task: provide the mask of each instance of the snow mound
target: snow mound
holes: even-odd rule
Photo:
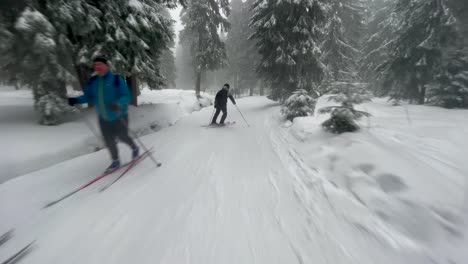
[[[466,160],[468,153],[468,142],[465,135],[468,130],[468,110],[450,110],[434,107],[409,105],[393,106],[383,99],[378,99],[373,103],[366,103],[357,107],[373,115],[360,121],[361,131],[356,133],[346,133],[338,136],[326,133],[320,128],[320,124],[327,119],[328,115],[295,118],[291,126],[283,125],[283,129],[290,132],[289,142],[309,166],[318,172],[323,179],[340,189],[352,195],[356,201],[360,203],[399,233],[417,245],[431,253],[434,259],[450,259],[455,254],[446,249],[459,246],[463,237],[463,219],[468,203],[466,187],[468,171]],[[323,97],[317,103],[317,109],[334,103]]]

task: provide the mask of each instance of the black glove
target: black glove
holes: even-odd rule
[[[117,112],[120,110],[120,105],[117,103],[112,103],[107,106],[112,110],[112,111]]]
[[[75,106],[73,105],[77,104],[77,98],[68,98],[68,104],[71,106]]]

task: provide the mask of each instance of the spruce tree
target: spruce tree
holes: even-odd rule
[[[360,36],[362,35],[363,25],[363,19],[364,9],[360,0],[338,0],[332,2],[330,10],[327,13],[327,23],[325,27],[324,40],[322,46],[322,60],[326,66],[327,80],[334,81],[352,81],[357,79],[357,60],[359,53]]]
[[[322,124],[322,126],[326,131],[337,134],[348,132],[354,132],[359,130],[359,126],[354,120],[358,120],[364,116],[369,116],[370,114],[366,112],[357,110],[354,107],[355,105],[370,101],[371,97],[367,90],[366,84],[361,83],[339,82],[331,83],[332,87],[330,92],[334,94],[328,98],[329,101],[333,101],[339,103],[339,106],[330,106],[322,108],[318,111],[321,113],[331,113],[331,117]]]
[[[377,81],[377,68],[382,62],[388,59],[390,50],[390,46],[396,35],[396,25],[399,20],[399,16],[394,10],[394,0],[371,0],[369,4],[369,10],[366,19],[365,28],[366,34],[364,35],[363,46],[360,59],[359,57],[359,69],[360,77],[367,82],[373,83],[372,90],[378,94],[379,88],[379,84]]]
[[[137,80],[139,80],[148,85],[152,89],[158,89],[164,87],[166,81],[161,72],[159,59],[163,51],[168,48],[174,37],[172,28],[173,20],[164,14],[165,6],[158,3],[152,0],[138,0],[134,1],[122,0],[109,1],[99,1],[95,2],[95,8],[102,12],[100,18],[100,22],[103,27],[96,31],[100,33],[97,37],[96,43],[88,43],[82,46],[79,52],[80,60],[86,62],[99,54],[109,58],[116,73],[126,77],[133,94],[133,104],[137,104],[136,99],[139,92]]]
[[[322,31],[325,18],[325,7],[322,1],[315,0],[279,1],[269,1],[257,0],[252,5],[253,13],[250,25],[254,27],[254,32],[251,37],[255,40],[261,58],[258,68],[258,72],[261,78],[268,82],[272,89],[270,98],[274,100],[286,100],[296,89],[303,89],[309,92],[312,96],[316,96],[316,88],[323,78],[324,72],[324,67],[320,60],[321,53],[319,36]]]
[[[448,3],[447,3],[449,7],[452,11],[454,15],[457,19],[457,24],[461,33],[464,38],[466,42],[464,43],[468,43],[468,27],[465,25],[468,25],[468,5],[466,1],[467,0],[448,0]]]
[[[5,61],[2,65],[4,70],[19,71],[21,80],[25,85],[32,86],[35,105],[35,109],[40,113],[40,123],[46,125],[56,125],[60,120],[60,116],[71,109],[67,103],[65,85],[73,81],[74,77],[71,72],[72,64],[68,51],[71,47],[69,42],[66,37],[57,30],[47,17],[37,10],[29,7],[22,12],[15,25],[15,32],[6,48],[7,52],[4,57]],[[15,72],[13,76],[18,76]]]
[[[315,107],[316,102],[313,98],[308,95],[307,91],[301,89],[296,91],[286,100],[281,109],[281,113],[284,115],[287,120],[293,121],[293,119],[297,117],[301,117],[313,115]]]
[[[165,83],[166,83],[164,87],[169,88],[175,88],[176,86],[176,81],[177,75],[176,71],[175,58],[173,51],[170,49],[165,49],[162,53],[160,60],[161,68],[161,73],[163,77],[166,81]]]
[[[76,84],[78,79],[83,86],[81,63],[88,63],[97,55],[107,56],[112,62],[117,74],[127,77],[132,85],[134,98],[137,94],[135,82],[136,76],[153,88],[157,88],[164,84],[164,80],[161,76],[158,61],[160,54],[174,38],[171,30],[172,20],[164,17],[161,12],[165,6],[173,7],[178,3],[185,3],[185,1],[121,0],[112,1],[108,0],[97,1],[89,0],[80,1],[48,0],[44,1],[32,0],[27,7],[16,16],[7,20],[2,14],[2,19],[10,23],[3,27],[0,38],[4,40],[0,46],[0,65],[3,78],[17,80],[33,89],[35,104],[41,115],[41,124],[57,124],[60,114],[68,110],[65,103],[67,85]],[[48,100],[55,107],[43,103]]]
[[[254,41],[249,39],[252,30],[249,26],[249,19],[251,15],[249,7],[251,4],[252,0],[244,2],[241,0],[233,0],[231,3],[231,14],[229,18],[230,28],[227,38],[226,45],[228,61],[227,77],[235,90],[242,93],[248,89],[250,94],[253,95],[253,89],[256,85],[257,78],[255,69],[258,64],[259,58]]]
[[[229,16],[230,8],[228,0],[191,0],[186,10],[183,11],[181,18],[184,28],[180,34],[181,41],[186,42],[190,48],[196,78],[195,89],[198,98],[200,95],[202,74],[208,71],[213,71],[226,66],[226,54],[225,45],[221,40],[217,30],[226,31],[229,26],[228,20],[224,16]]]
[[[455,35],[454,19],[446,5],[447,0],[416,0],[412,1],[404,0],[398,0],[395,7],[395,11],[401,15],[401,20],[397,25],[397,37],[391,44],[389,58],[379,68],[379,72],[383,87],[382,94],[387,95],[396,100],[406,99],[421,104],[425,103],[426,99],[426,91],[429,85],[438,81],[434,78],[444,71],[441,66],[444,65],[443,58],[444,49],[448,47],[452,37]]]
[[[178,46],[177,44],[176,53],[176,58],[175,56],[176,62],[177,73],[176,86],[180,89],[187,89],[185,90],[193,89],[193,84],[195,80],[195,72],[193,64],[192,56],[190,52],[190,47],[188,42],[184,42],[181,38]]]
[[[158,63],[160,65],[162,77],[165,79],[165,83],[164,88],[176,88],[176,80],[177,76],[176,73],[175,56],[173,50],[175,47],[175,41],[170,41],[167,46],[162,52],[159,58],[158,58],[157,51],[153,53],[157,54],[156,55],[156,59],[158,59]],[[167,19],[172,19],[168,9],[164,8],[162,12]],[[169,31],[174,32],[174,28],[172,24]]]
[[[468,53],[463,48],[463,43],[460,35],[459,37],[458,45],[455,45],[451,48],[444,51],[445,58],[442,61],[441,70],[435,77],[434,81],[428,87],[428,102],[431,104],[448,108],[468,108]]]

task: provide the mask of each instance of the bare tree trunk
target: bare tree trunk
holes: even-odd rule
[[[238,96],[239,92],[239,89],[237,81],[238,81],[238,77],[237,70],[234,75],[234,89],[235,87],[234,94],[236,98],[240,97]]]
[[[77,74],[78,82],[80,83],[78,83],[80,87],[76,87],[76,84],[74,88],[76,90],[83,90],[87,82],[90,78],[92,73],[91,69],[85,64],[79,64],[74,66]],[[91,108],[95,105],[91,102],[88,102],[88,108]]]
[[[195,61],[196,72],[196,76],[195,93],[197,98],[200,98],[201,82],[202,69],[200,63],[201,62]],[[202,38],[202,34],[201,30],[199,30],[198,35],[198,51],[201,52],[202,52],[202,45],[203,43]]]
[[[458,24],[460,29],[466,38],[468,38],[468,27],[465,25],[468,25],[468,6],[465,1],[455,0],[449,0],[448,3],[449,6],[455,15],[459,23]]]
[[[133,75],[126,78],[127,86],[128,84],[131,94],[132,98],[131,100],[131,104],[135,106],[138,106],[138,101],[137,99],[139,94],[140,94],[137,77]]]
[[[91,76],[91,71],[87,65],[83,64],[80,64],[75,66],[80,87],[83,89],[86,83],[89,79]]]
[[[264,83],[263,78],[260,82],[260,96],[264,96]]]
[[[426,89],[425,85],[421,85],[420,89],[419,100],[418,98],[418,103],[422,105],[425,103],[425,99]]]
[[[201,80],[201,76],[202,74],[200,70],[197,71],[197,76],[195,90],[196,97],[199,98],[200,96]]]
[[[241,88],[239,84],[240,83],[239,79],[239,75],[240,74],[236,73],[236,89],[237,97],[240,98],[242,94],[242,92]]]
[[[208,85],[207,82],[207,76],[206,72],[201,72],[201,76],[200,87],[200,91],[206,92],[206,89]],[[201,88],[201,87],[203,84],[203,88]]]

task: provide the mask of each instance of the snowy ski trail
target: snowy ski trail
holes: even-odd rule
[[[430,263],[427,252],[382,222],[349,193],[340,190],[320,176],[320,171],[307,166],[288,143],[276,117],[279,107],[266,99],[256,97],[239,100],[238,104],[252,127],[247,127],[236,109],[230,105],[228,120],[236,120],[237,124],[219,129],[207,129],[200,126],[207,123],[213,108],[208,108],[194,113],[168,128],[141,138],[150,147],[154,146],[154,155],[165,164],[157,170],[150,160],[146,159],[105,192],[99,193],[98,189],[114,178],[110,177],[48,210],[40,210],[46,202],[65,193],[80,183],[93,178],[108,160],[106,150],[64,162],[10,181],[0,186],[0,218],[8,219],[0,222],[0,233],[16,227],[15,237],[0,248],[0,261],[5,260],[26,242],[36,238],[35,249],[22,259],[20,263],[123,263],[127,263],[256,264],[293,264],[297,263],[332,264],[361,264]]]

